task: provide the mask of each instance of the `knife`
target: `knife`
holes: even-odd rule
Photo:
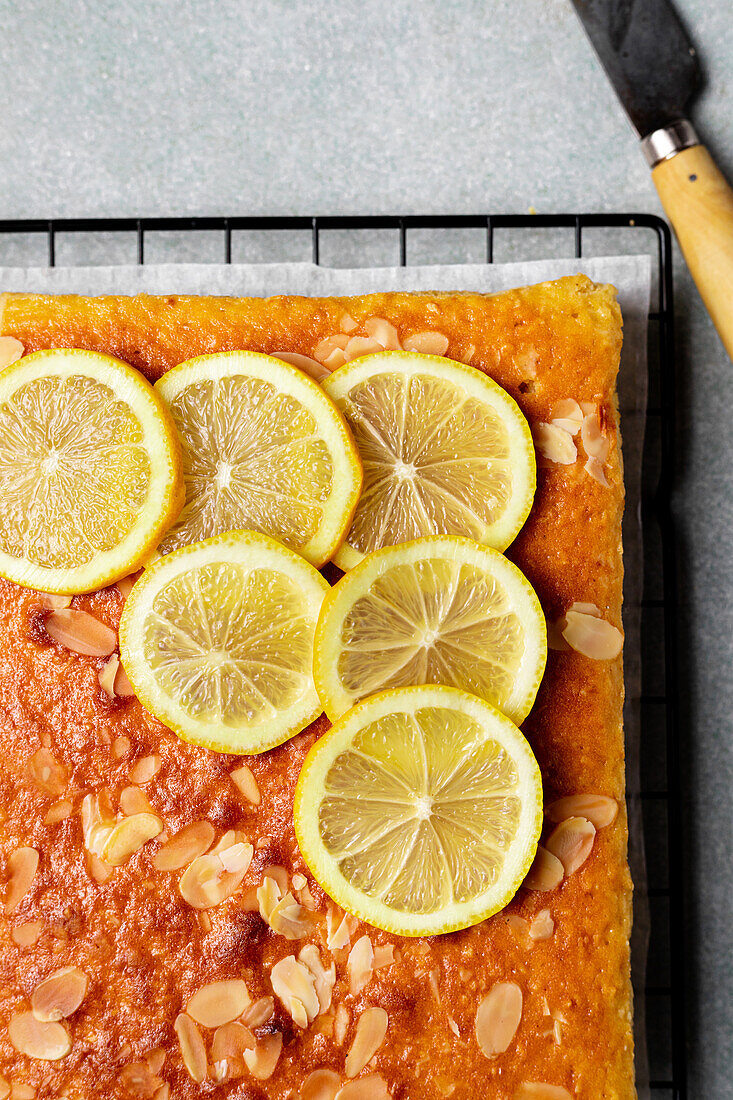
[[[687,113],[703,81],[697,54],[669,0],[572,0],[587,34],[631,122],[636,129],[663,206],[673,226],[693,278],[729,355],[733,358],[733,191],[697,136]]]

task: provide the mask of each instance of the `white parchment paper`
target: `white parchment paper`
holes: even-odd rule
[[[0,290],[52,294],[75,293],[87,295],[157,293],[247,296],[267,296],[276,294],[345,295],[387,291],[470,291],[490,293],[582,272],[595,281],[612,283],[617,289],[624,322],[624,340],[618,386],[623,446],[626,505],[624,524],[625,729],[627,760],[627,795],[630,833],[629,858],[635,887],[632,968],[635,991],[635,1026],[637,1085],[640,1100],[649,1097],[643,997],[649,923],[639,787],[641,661],[640,638],[640,609],[643,572],[643,549],[640,510],[641,471],[647,396],[647,328],[652,270],[650,256],[615,256],[577,259],[572,258],[489,265],[468,264],[373,268],[331,268],[302,263],[239,265],[213,264],[168,264],[35,268],[0,268]]]

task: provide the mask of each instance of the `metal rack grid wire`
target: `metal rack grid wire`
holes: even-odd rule
[[[642,727],[645,732],[648,719],[662,731],[662,745],[666,755],[665,780],[641,785],[640,796],[643,808],[651,807],[656,815],[654,829],[645,821],[645,837],[666,845],[663,882],[649,885],[648,898],[652,913],[650,949],[653,954],[657,940],[664,945],[662,973],[647,977],[644,990],[648,1028],[652,1096],[657,1100],[686,1100],[684,888],[682,862],[680,731],[678,727],[676,639],[677,609],[675,541],[671,507],[675,413],[672,252],[671,235],[666,222],[649,214],[557,214],[543,215],[375,216],[353,217],[198,217],[0,221],[0,236],[32,241],[46,237],[47,263],[55,267],[59,234],[135,234],[137,264],[146,261],[146,235],[154,233],[198,234],[215,231],[223,235],[223,261],[232,263],[234,233],[249,232],[276,234],[291,230],[309,233],[311,260],[318,265],[322,256],[322,235],[327,232],[386,231],[395,234],[400,266],[409,265],[409,238],[415,231],[474,230],[483,234],[485,263],[494,263],[497,232],[561,231],[571,235],[574,257],[584,257],[584,235],[591,230],[617,230],[629,239],[627,253],[635,252],[639,230],[646,230],[655,240],[654,256],[658,279],[658,308],[649,311],[650,404],[647,410],[647,434],[657,451],[651,461],[656,483],[642,490],[642,514],[646,533],[654,525],[660,538],[657,565],[662,573],[661,595],[642,598],[642,686],[646,680],[644,653],[664,650],[662,681],[651,690],[641,687]],[[37,253],[27,259],[15,249],[13,260],[20,267],[38,263]],[[642,777],[646,742],[655,753],[660,746],[642,737]],[[658,901],[663,908],[655,915],[654,906]],[[647,862],[658,854],[647,851]],[[669,1022],[659,1030],[659,1018]]]

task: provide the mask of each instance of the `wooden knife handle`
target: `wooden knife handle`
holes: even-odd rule
[[[652,176],[664,208],[675,230],[683,253],[697,287],[729,355],[733,358],[733,191],[704,146],[695,144],[656,164],[652,171]]]

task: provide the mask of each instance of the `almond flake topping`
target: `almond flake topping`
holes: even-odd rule
[[[154,1093],[153,1100],[170,1100],[170,1087],[168,1083],[165,1083]]]
[[[487,1058],[492,1058],[507,1050],[515,1035],[521,1019],[523,998],[521,988],[514,982],[501,982],[495,984],[489,992],[482,998],[475,1018],[475,1034],[480,1049]]]
[[[98,673],[98,681],[100,686],[111,699],[115,697],[115,691],[114,686],[117,673],[120,667],[120,662],[117,654],[113,652],[104,663]]]
[[[350,1021],[350,1015],[348,1010],[344,1004],[338,1004],[336,1010],[334,1019],[333,1034],[335,1043],[339,1046],[344,1042]]]
[[[57,610],[69,607],[72,601],[72,596],[41,592],[39,590],[38,594],[40,607],[45,610]]]
[[[296,960],[295,955],[290,955],[276,963],[271,970],[271,980],[274,993],[281,1001],[295,1023],[305,1029],[316,1017],[321,1009],[315,985],[315,976],[308,966]]]
[[[135,784],[145,784],[151,780],[157,773],[161,767],[162,761],[160,756],[156,754],[152,754],[141,758],[134,764],[130,771],[129,776],[130,781]]]
[[[342,332],[347,333],[351,333],[359,327],[358,323],[348,312],[344,312],[341,317],[339,322],[339,326]]]
[[[562,630],[566,624],[564,618],[558,621],[547,621],[546,625],[547,629],[547,641],[548,649],[563,652],[570,652],[570,647],[562,635]]]
[[[35,987],[31,996],[31,1006],[34,1017],[41,1022],[59,1021],[70,1016],[78,1009],[85,997],[88,989],[88,979],[85,973],[74,965],[57,970]]]
[[[365,1077],[346,1083],[336,1095],[335,1100],[390,1100],[391,1094],[383,1078],[378,1074],[371,1074]]]
[[[576,816],[567,819],[557,825],[546,841],[547,850],[562,863],[566,875],[571,875],[581,867],[590,854],[595,840],[596,830],[593,824],[584,817]]]
[[[100,657],[107,657],[117,648],[117,636],[115,632],[87,612],[66,608],[52,612],[46,619],[44,625],[47,634],[60,645],[79,654]]]
[[[174,1024],[174,1028],[178,1037],[183,1062],[191,1078],[198,1083],[203,1082],[207,1075],[207,1059],[205,1045],[200,1032],[194,1021],[186,1013],[182,1013],[177,1016]]]
[[[534,941],[545,940],[550,938],[554,930],[554,922],[549,909],[542,909],[535,917],[529,927],[529,936]]]
[[[213,842],[215,834],[214,826],[209,821],[201,820],[192,823],[184,827],[162,846],[155,854],[153,858],[153,866],[160,871],[174,871],[182,868],[207,851]]]
[[[258,1040],[254,1050],[247,1050],[243,1052],[244,1059],[250,1072],[256,1079],[265,1080],[272,1076],[279,1060],[282,1047],[282,1034],[278,1033]]]
[[[215,1079],[219,1081],[231,1080],[243,1076],[246,1070],[244,1058],[244,1051],[249,1049],[253,1050],[256,1045],[255,1037],[249,1029],[238,1022],[228,1022],[218,1027],[214,1035],[211,1051]]]
[[[54,1061],[65,1057],[71,1049],[71,1039],[65,1026],[57,1022],[43,1022],[36,1019],[32,1012],[28,1011],[13,1015],[8,1024],[8,1035],[10,1042],[16,1051],[29,1057],[49,1061]]]
[[[557,464],[572,465],[577,461],[577,448],[570,433],[554,424],[539,422],[532,427],[533,439],[536,447],[542,456],[549,461]]]
[[[550,414],[550,422],[556,426],[568,432],[571,436],[575,436],[580,431],[583,420],[583,413],[578,402],[570,398],[558,401],[553,407]]]
[[[308,944],[301,949],[298,956],[299,961],[309,968],[314,978],[314,985],[319,1003],[319,1015],[325,1012],[331,1007],[332,993],[336,979],[336,969],[333,961],[328,969],[324,968],[319,952],[316,946],[312,944]]]
[[[120,809],[125,816],[132,816],[139,813],[156,814],[146,794],[140,787],[134,786],[128,786],[121,791],[119,801],[119,805]]]
[[[596,458],[602,464],[607,460],[610,448],[609,442],[603,433],[598,413],[595,411],[583,417],[581,429],[581,439],[587,456]]]
[[[117,670],[114,683],[114,690],[116,695],[124,698],[131,697],[135,697],[135,691],[131,684],[122,663]]]
[[[334,1100],[340,1085],[340,1077],[334,1070],[324,1067],[319,1067],[310,1073],[301,1086],[298,1096],[298,1100]]]
[[[390,944],[375,947],[373,950],[373,968],[375,971],[395,964],[394,946]]]
[[[215,850],[207,854],[194,859],[184,872],[179,883],[179,889],[182,896],[194,908],[205,909],[219,904],[234,893],[241,883],[252,859],[253,847],[249,842],[237,841],[229,842],[228,846],[221,850],[221,840]]]
[[[126,600],[130,593],[140,573],[136,572],[134,573],[119,579],[115,584],[123,599]]]
[[[166,1057],[166,1051],[162,1048],[154,1048],[145,1054],[145,1061],[153,1073],[158,1074],[162,1068]]]
[[[446,355],[449,345],[449,340],[447,336],[437,331],[430,330],[417,333],[404,339],[403,344],[405,350],[423,354],[442,356]]]
[[[278,870],[283,870],[286,885],[287,876],[283,869],[269,868],[264,877],[261,885],[257,890],[257,897],[261,916],[275,932],[290,940],[300,939],[308,935],[312,927],[312,921],[307,911],[288,890],[282,897],[282,883],[277,882],[274,873]]]
[[[327,948],[332,951],[340,950],[350,944],[351,930],[351,923],[347,914],[342,914],[341,911],[329,906],[327,913]]]
[[[140,1097],[151,1098],[157,1095],[157,1090],[163,1084],[162,1080],[146,1061],[138,1061],[125,1066],[120,1073],[120,1081],[126,1091]]]
[[[37,1095],[37,1091],[35,1087],[21,1082],[14,1081],[9,1089],[9,1093],[4,1095],[9,1095],[10,1100],[34,1100]]]
[[[274,999],[270,996],[265,996],[255,1001],[246,1009],[242,1015],[242,1022],[248,1028],[256,1028],[270,1020],[274,1013]]]
[[[555,888],[562,882],[564,875],[563,865],[558,858],[541,845],[538,845],[535,857],[523,884],[526,889],[542,892],[546,892]]]
[[[512,1100],[573,1100],[571,1093],[564,1087],[535,1082],[524,1082],[514,1094]]]
[[[550,804],[546,810],[546,815],[552,823],[559,823],[568,818],[579,816],[587,819],[599,830],[612,824],[618,814],[618,804],[616,800],[608,796],[595,794],[577,794],[564,797]]]
[[[238,979],[229,979],[209,983],[200,988],[190,999],[186,1007],[186,1013],[194,1020],[206,1028],[217,1028],[238,1018],[250,1003],[250,997],[245,982]]]
[[[25,947],[34,946],[38,941],[43,929],[43,923],[40,921],[33,921],[17,925],[13,927],[11,935],[14,943],[20,947]]]
[[[163,830],[163,821],[156,815],[149,813],[136,813],[129,817],[125,817],[112,828],[101,852],[101,858],[112,866],[118,866],[124,863],[143,847],[150,840],[157,836]]]
[[[356,941],[349,954],[347,964],[349,979],[350,993],[354,995],[360,992],[371,980],[373,972],[374,953],[371,941],[367,935],[363,935]]]
[[[314,381],[319,382],[329,375],[330,371],[314,358],[300,353],[283,351],[276,351],[270,353],[273,357],[297,367],[312,378]]]
[[[55,757],[47,747],[41,747],[27,760],[26,771],[28,777],[43,793],[56,798],[65,791],[68,783],[68,771]]]
[[[336,333],[323,338],[315,347],[313,353],[313,357],[321,364],[325,363],[334,350],[345,350],[349,342],[349,336],[343,333]]]
[[[605,487],[610,487],[602,464],[596,457],[590,456],[584,465],[584,470],[600,484]]]
[[[9,877],[6,888],[4,906],[4,915],[9,916],[18,906],[32,887],[39,861],[39,854],[34,848],[22,846],[10,853],[7,863]]]
[[[601,660],[612,660],[619,655],[623,646],[623,634],[615,626],[593,614],[588,614],[575,610],[569,610],[565,617],[566,626],[562,629],[562,636],[572,648],[590,659]]]
[[[355,1037],[346,1059],[345,1070],[346,1076],[351,1078],[356,1076],[369,1062],[381,1045],[385,1038],[388,1024],[388,1013],[380,1007],[371,1007],[364,1010],[357,1020]]]
[[[0,336],[0,370],[4,369],[20,359],[24,353],[25,348],[21,341],[14,337],[10,336]]]
[[[374,339],[386,350],[401,350],[401,344],[397,330],[393,324],[383,318],[377,317],[371,317],[365,321],[364,328],[368,335]]]
[[[259,805],[261,801],[260,792],[255,778],[250,768],[246,765],[242,765],[230,773],[231,780],[243,796],[245,798],[254,805]]]

